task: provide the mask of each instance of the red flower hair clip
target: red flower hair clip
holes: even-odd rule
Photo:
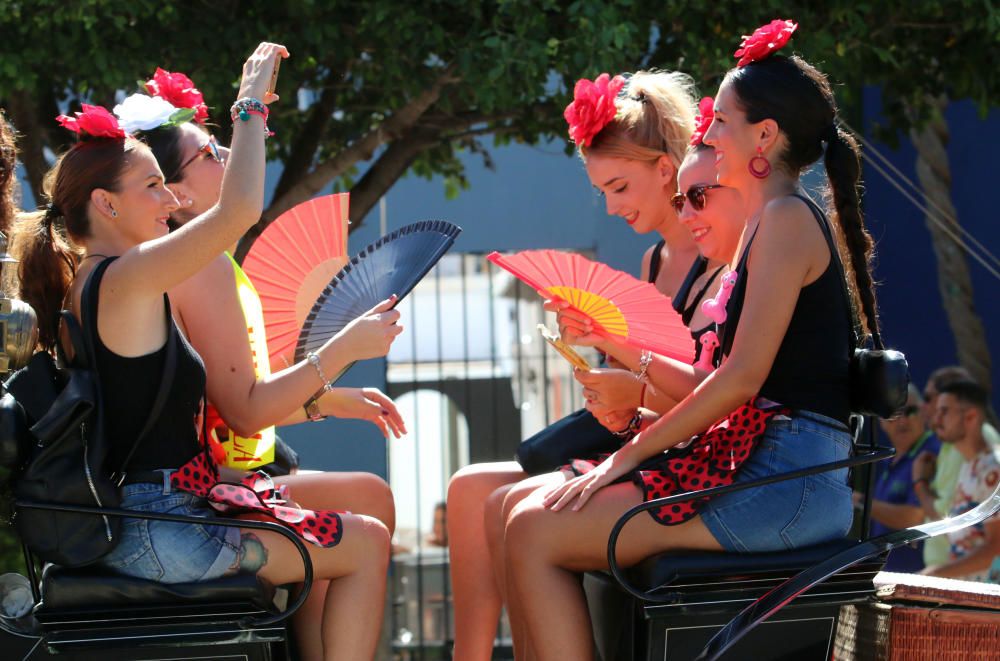
[[[704,137],[708,130],[714,118],[714,99],[711,97],[704,97],[699,103],[698,109],[699,113],[695,118],[695,129],[691,136],[690,145],[695,146],[702,144]]]
[[[103,107],[86,104],[82,104],[82,111],[74,113],[75,116],[59,115],[55,120],[63,127],[81,136],[85,135],[96,138],[126,138],[126,133],[120,125],[118,119],[110,112]]]
[[[744,35],[739,49],[733,55],[738,58],[737,67],[742,67],[750,63],[762,60],[786,45],[792,34],[797,29],[798,24],[791,20],[774,19],[768,24],[760,27],[750,36]]]
[[[574,90],[574,99],[564,110],[564,117],[569,125],[569,135],[577,146],[589,146],[595,136],[613,120],[617,113],[616,98],[626,82],[622,75],[611,78],[609,74],[603,73],[593,81],[586,79],[577,80]]]
[[[150,95],[162,98],[177,108],[188,108],[196,111],[193,120],[201,125],[208,117],[208,110],[201,93],[194,85],[193,81],[183,73],[173,73],[157,68],[153,78],[145,83],[145,89]]]

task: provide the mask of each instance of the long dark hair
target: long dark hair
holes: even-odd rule
[[[176,183],[180,180],[183,155],[181,145],[182,132],[180,126],[170,125],[136,133],[136,137],[148,146],[156,159],[165,178],[164,184]]]
[[[823,157],[831,191],[830,215],[834,218],[852,268],[853,278],[848,275],[848,285],[854,292],[860,307],[859,318],[863,319],[871,333],[878,333],[877,307],[871,265],[875,245],[864,224],[860,203],[861,171],[859,148],[853,137],[836,126],[837,107],[831,86],[825,75],[797,56],[774,55],[729,71],[725,79],[735,92],[740,106],[750,124],[773,118],[787,139],[784,151],[772,159],[775,165],[796,176],[805,168]]]
[[[19,259],[19,297],[33,307],[38,318],[40,347],[47,350],[54,349],[58,335],[59,313],[75,273],[79,258],[78,243],[92,234],[88,215],[91,193],[98,188],[116,192],[122,174],[126,168],[130,153],[146,147],[132,138],[122,139],[89,139],[78,143],[61,156],[44,179],[44,192],[50,203],[42,210],[21,215],[14,230],[14,246]]]

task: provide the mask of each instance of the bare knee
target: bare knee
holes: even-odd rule
[[[487,496],[485,503],[484,514],[484,524],[490,548],[494,548],[503,543],[505,518],[504,515],[504,504],[508,493],[511,489],[504,487],[495,490]]]
[[[351,488],[356,488],[371,505],[369,514],[383,523],[391,538],[395,528],[395,506],[392,492],[388,484],[380,477],[371,473],[357,473]]]
[[[539,504],[520,502],[507,515],[504,533],[506,557],[513,566],[520,565],[529,560],[538,560],[546,558],[549,539],[547,533],[551,528],[550,520],[552,513]]]
[[[351,554],[355,571],[372,571],[383,572],[387,570],[390,555],[391,535],[387,526],[380,520],[374,517],[362,515],[353,515],[349,524],[345,528],[345,540],[351,544],[343,549]]]

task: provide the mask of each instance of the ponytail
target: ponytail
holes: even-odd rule
[[[45,210],[21,215],[17,222],[14,234],[14,249],[19,259],[18,271],[19,281],[18,297],[29,304],[35,310],[38,321],[40,347],[45,350],[54,350],[57,341],[60,311],[76,270],[78,255],[54,224],[61,217],[51,206]]]
[[[95,189],[116,190],[132,151],[148,149],[144,144],[130,137],[125,139],[90,139],[79,142],[62,155],[44,180],[44,190],[51,203],[42,211],[22,214],[15,225],[13,246],[19,261],[19,297],[33,307],[38,319],[40,348],[53,351],[58,339],[59,316],[79,261],[79,251],[76,246],[82,245],[92,234],[89,212],[91,194]]]
[[[859,148],[852,135],[831,127],[826,135],[827,141],[824,163],[830,184],[832,205],[831,214],[835,219],[852,268],[853,278],[848,275],[848,286],[853,292],[861,323],[873,335],[879,335],[879,328],[872,270],[874,243],[864,224],[860,204],[860,188],[861,170]]]

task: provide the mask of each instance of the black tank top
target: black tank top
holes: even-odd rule
[[[838,270],[833,260],[840,258],[836,248],[828,241],[830,260],[827,268],[819,278],[801,289],[789,325],[767,377],[760,390],[760,395],[794,409],[813,411],[847,424],[850,416],[849,387],[850,323],[851,313]],[[746,291],[746,281],[750,277],[746,262],[756,233],[748,241],[737,267],[738,279],[729,301],[722,346],[725,355],[729,355],[742,310]],[[819,223],[829,222],[811,199],[795,194],[808,205]]]
[[[99,335],[95,338],[96,360],[105,412],[106,428],[113,443],[108,465],[119,467],[145,423],[159,388],[166,357],[166,345],[152,353],[136,357],[123,357],[106,348]],[[176,373],[161,414],[137,449],[127,467],[127,471],[150,470],[180,467],[200,451],[195,421],[205,389],[206,375],[203,361],[179,331],[172,334],[178,344]],[[104,274],[99,272],[95,274],[95,308],[99,305],[100,279]],[[172,322],[169,300],[164,296],[166,316]],[[88,313],[96,315],[96,309]]]
[[[681,315],[683,324],[689,328],[695,312],[710,287],[724,267],[719,267],[689,302],[688,299],[694,283],[707,269],[708,259],[700,254],[694,261],[672,301],[672,308]],[[661,240],[656,245],[650,261],[649,282],[655,284],[661,264],[661,252],[666,240]],[[695,352],[694,363],[699,360],[702,350],[700,339],[703,335],[714,328],[714,323],[699,330],[690,330],[695,343]]]

